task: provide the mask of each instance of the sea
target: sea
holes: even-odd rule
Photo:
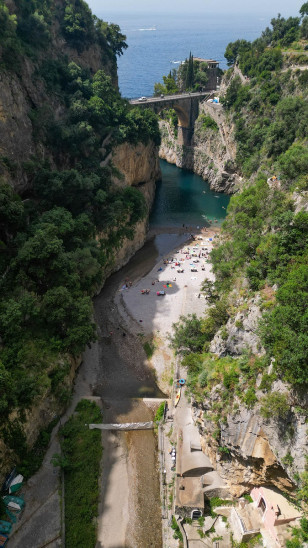
[[[162,82],[162,76],[166,75],[188,57],[190,52],[196,57],[218,60],[222,69],[227,68],[224,54],[227,44],[239,38],[243,38],[251,41],[259,37],[262,30],[269,26],[271,17],[267,15],[230,14],[208,15],[167,14],[117,13],[98,11],[97,15],[106,21],[118,24],[127,38],[128,49],[118,59],[118,66],[119,86],[123,97],[130,98],[136,98],[142,96],[152,96],[155,82]]]
[[[240,15],[198,15],[157,14],[108,13],[104,12],[96,14],[106,21],[118,24],[125,35],[128,47],[118,59],[118,70],[119,86],[122,96],[129,99],[144,96],[152,96],[155,82],[162,82],[162,76],[179,67],[180,63],[188,57],[190,52],[196,57],[217,60],[223,70],[227,68],[224,52],[228,43],[240,38],[252,41],[260,36],[261,31],[270,24],[270,16]],[[155,199],[150,219],[151,227],[164,226],[202,226],[211,223],[217,227],[224,221],[230,196],[211,190],[209,184],[196,174],[161,161],[162,181],[157,183]]]

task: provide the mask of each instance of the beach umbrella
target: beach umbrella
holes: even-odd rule
[[[20,489],[22,485],[23,480],[23,476],[20,474],[18,474],[12,481],[10,484],[9,489],[9,494],[14,493]]]
[[[167,285],[163,285],[164,288],[167,288]]]

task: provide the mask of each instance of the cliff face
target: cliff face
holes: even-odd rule
[[[23,4],[8,0],[6,18],[17,15],[14,42],[18,52],[16,65],[10,66],[5,56],[6,44],[0,43],[0,182],[3,187],[9,182],[18,196],[14,198],[22,211],[31,203],[30,214],[26,211],[18,228],[26,240],[33,237],[41,214],[61,212],[69,218],[73,227],[80,214],[90,229],[79,234],[73,246],[71,235],[64,243],[63,233],[59,241],[62,255],[76,251],[81,257],[76,279],[81,271],[91,278],[91,267],[100,268],[96,281],[70,287],[62,280],[54,284],[46,281],[46,287],[41,291],[33,283],[31,290],[41,308],[45,292],[63,290],[86,302],[104,282],[109,275],[122,267],[145,242],[148,223],[148,216],[154,197],[156,180],[160,178],[158,150],[147,134],[142,136],[147,144],[133,145],[125,142],[119,145],[117,111],[121,112],[121,123],[125,125],[128,108],[121,99],[117,88],[116,55],[123,47],[123,37],[116,26],[112,27],[112,39],[106,25],[94,18],[84,2],[75,8],[82,9],[81,18],[85,23],[86,37],[76,37],[76,46],[71,38],[64,35],[64,11],[69,3],[61,0],[43,6],[39,29],[41,42],[34,52],[31,34],[21,35],[22,28],[30,28],[36,15],[23,9]],[[39,432],[65,410],[84,343],[75,351],[64,344],[59,352],[52,349],[40,352],[38,342],[38,356],[41,361],[42,376],[35,373],[33,383],[37,387],[26,405],[22,405],[17,396],[10,398],[5,412],[1,417],[0,462],[0,482],[13,465],[25,456],[24,443],[28,451],[35,443]],[[64,177],[69,172],[74,187],[64,188],[63,200],[51,192],[46,201],[36,192],[34,178],[44,180],[44,173],[51,177]],[[1,244],[9,250],[16,235],[14,226],[12,232],[5,230],[0,233]],[[19,306],[20,294],[24,289],[11,278],[9,288],[13,300]],[[21,351],[27,353],[28,341],[32,341],[35,348],[38,329],[35,334],[18,340]],[[12,341],[2,333],[0,352],[5,351]],[[8,365],[4,359],[4,367],[14,372],[20,365],[17,359]],[[20,439],[14,449],[11,432],[16,428],[20,433]],[[127,187],[135,187],[143,195],[146,207],[136,191],[126,194]],[[90,308],[83,328],[91,330]],[[11,272],[5,263],[1,265],[2,273]],[[48,331],[48,322],[42,318],[43,330]],[[66,197],[76,199],[74,204],[66,202]],[[131,131],[130,136],[136,142],[139,138]],[[27,312],[25,319],[26,324],[31,314]],[[50,183],[46,181],[46,189],[51,190]],[[57,222],[51,230],[57,233]],[[4,294],[3,299],[9,301],[9,295]],[[61,305],[66,306],[65,296]],[[29,377],[33,374],[30,364]],[[45,39],[47,47],[41,47]],[[126,229],[130,237],[124,237]],[[71,257],[67,265],[73,264]],[[27,326],[21,331],[26,334]],[[104,248],[104,234],[107,242]],[[15,246],[12,256],[17,253]]]
[[[308,399],[306,395],[293,389],[274,374],[274,360],[265,371],[257,373],[251,382],[253,386],[253,401],[243,404],[242,393],[246,390],[243,372],[239,376],[239,385],[233,397],[232,404],[225,413],[226,404],[221,404],[226,393],[226,386],[219,376],[203,398],[193,398],[192,413],[195,421],[199,428],[203,450],[209,457],[212,463],[226,483],[231,494],[237,497],[248,492],[257,485],[272,485],[284,492],[290,493],[294,492],[297,476],[305,470],[308,447],[306,420]],[[259,322],[262,316],[264,292],[257,293],[251,298],[237,296],[238,290],[233,295],[232,305],[235,311],[224,326],[220,328],[212,340],[209,348],[212,353],[220,358],[240,359],[245,353],[262,358],[265,354],[259,335]],[[271,392],[285,396],[290,406],[287,413],[277,416],[272,408],[269,418],[265,418],[261,410],[263,398],[269,393],[265,381],[271,379]],[[273,297],[275,290],[267,288],[267,293]]]
[[[225,423],[221,425],[221,438],[219,443],[215,440],[213,423],[205,418],[208,410],[218,398],[214,390],[209,399],[201,405],[193,405],[193,416],[199,428],[203,450],[209,457],[213,465],[227,484],[231,494],[237,497],[248,492],[256,485],[273,485],[284,492],[292,492],[296,486],[291,477],[296,473],[301,473],[305,467],[305,455],[308,449],[306,431],[305,418],[294,406],[292,417],[287,420],[262,419],[258,409],[249,410],[240,406],[237,412],[229,414]],[[285,385],[284,390],[288,390]]]
[[[136,224],[134,236],[132,240],[126,238],[122,244],[120,249],[115,252],[114,260],[106,270],[105,274],[105,278],[125,265],[134,254],[144,245],[148,227],[148,219],[155,195],[155,184],[161,177],[161,173],[157,147],[151,142],[146,145],[139,143],[135,145],[124,143],[117,147],[112,152],[112,163],[118,172],[113,178],[114,185],[122,188],[128,186],[137,187],[144,197],[146,202],[148,212],[145,218]]]
[[[117,89],[118,83],[116,57],[107,42],[103,47],[97,43],[87,43],[83,48],[76,48],[72,42],[64,37],[61,27],[64,15],[65,3],[61,0],[56,0],[53,5],[49,19],[45,16],[48,26],[49,40],[45,48],[37,47],[34,55],[22,54],[12,71],[10,66],[6,70],[0,69],[0,175],[10,181],[16,191],[22,193],[26,191],[29,184],[29,179],[25,169],[25,163],[35,157],[40,157],[42,162],[46,160],[50,162],[51,167],[55,167],[55,160],[51,151],[44,141],[43,126],[52,116],[56,122],[62,118],[66,109],[63,99],[56,89],[51,86],[52,72],[56,70],[57,63],[64,61],[74,63],[92,75],[102,69],[111,79],[113,86]],[[11,14],[20,18],[24,17],[21,7],[12,0],[4,1]],[[3,52],[0,43],[0,59]],[[46,61],[49,65],[50,72],[48,72]],[[35,123],[39,117],[40,123]]]
[[[118,176],[113,179],[116,187],[136,186],[142,193],[146,201],[148,212],[145,218],[136,224],[133,239],[126,238],[114,253],[112,258],[104,270],[103,275],[104,281],[128,262],[133,255],[144,245],[148,227],[148,215],[154,199],[155,191],[155,182],[161,177],[157,148],[153,143],[132,145],[125,143],[113,150],[112,161],[118,172]],[[26,413],[23,425],[23,431],[28,447],[31,448],[34,444],[40,431],[48,426],[54,418],[62,414],[66,407],[65,393],[67,398],[72,388],[76,370],[81,362],[81,356],[74,359],[67,355],[70,364],[69,373],[64,379],[62,388],[64,399],[60,399],[48,388],[45,392]],[[0,475],[0,484],[5,476],[16,463],[16,454],[0,438],[0,460],[1,464]],[[14,412],[10,419],[13,423],[17,416]]]
[[[172,129],[167,121],[161,121],[160,125],[162,133],[162,143],[159,152],[160,158],[164,159],[171,163],[183,168],[188,169],[199,175],[210,183],[210,187],[217,192],[225,192],[230,194],[236,191],[241,183],[241,178],[235,173],[234,164],[236,153],[236,146],[232,136],[233,128],[226,116],[221,105],[206,102],[199,105],[199,116],[196,122],[192,145],[191,147],[184,147],[179,145],[176,140]],[[205,131],[202,127],[202,115],[210,116],[217,124],[217,130],[207,128]]]

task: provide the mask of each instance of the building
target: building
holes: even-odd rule
[[[211,90],[209,91],[214,90],[217,88],[219,77],[219,62],[215,60],[211,59],[205,59],[197,57],[194,57],[194,61],[203,62],[207,64],[208,66],[207,74],[208,76],[208,81],[206,85],[203,90],[204,91]]]
[[[176,471],[175,494],[175,513],[183,517],[196,517],[204,515],[205,503],[205,498],[210,498],[214,496],[227,496],[226,487],[223,481],[213,467],[210,460],[203,452],[200,443],[200,435],[190,415],[182,430],[178,432],[177,449]]]
[[[257,487],[252,490],[251,495],[254,502],[254,506],[258,509],[264,529],[268,531],[278,547],[285,546],[285,541],[288,534],[287,524],[296,525],[295,521],[302,517],[300,511],[291,504],[288,501],[283,495],[271,489],[264,487]]]

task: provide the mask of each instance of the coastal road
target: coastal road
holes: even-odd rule
[[[149,103],[149,104],[162,103],[167,103],[174,100],[178,100],[190,98],[204,98],[213,94],[216,90],[210,90],[212,91],[185,93],[168,95],[153,97],[146,97],[142,102],[139,97],[129,100],[129,103],[133,105],[139,105]]]

